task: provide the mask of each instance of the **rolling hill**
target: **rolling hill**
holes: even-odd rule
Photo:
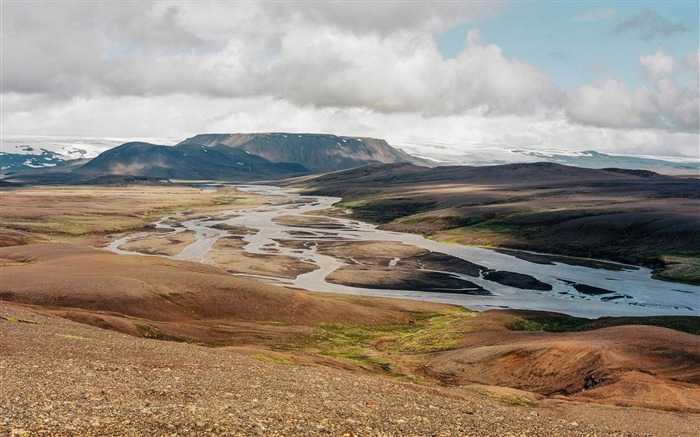
[[[676,265],[674,275],[658,273],[666,279],[700,284],[700,271],[697,260],[700,223],[697,213],[700,202],[700,181],[695,178],[664,176],[650,171],[611,169],[589,169],[544,162],[475,167],[453,166],[429,168],[406,164],[374,165],[297,180],[296,185],[305,187],[309,194],[343,197],[341,207],[352,209],[357,218],[381,224],[384,229],[428,235],[438,240],[584,257],[601,258],[656,268]]]

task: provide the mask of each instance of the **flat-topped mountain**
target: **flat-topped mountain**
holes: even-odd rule
[[[297,163],[316,173],[333,171],[351,168],[373,163],[396,163],[403,162],[426,166],[426,161],[391,147],[385,140],[365,137],[346,137],[327,134],[260,133],[240,134],[199,134],[180,143],[175,147],[198,145],[209,147],[223,145],[260,156],[272,162],[286,162]]]

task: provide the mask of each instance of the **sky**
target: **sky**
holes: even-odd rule
[[[46,134],[128,138],[161,137],[182,139],[203,132],[316,132],[385,138],[391,143],[441,142],[463,149],[493,145],[549,149],[592,150],[618,154],[699,157],[699,1],[628,2],[594,1],[459,1],[184,1],[2,1],[1,118],[3,135]]]

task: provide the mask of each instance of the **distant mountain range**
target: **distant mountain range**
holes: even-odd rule
[[[300,164],[313,173],[355,167],[369,163],[409,162],[419,165],[437,166],[454,165],[470,165],[477,166],[533,162],[551,162],[587,168],[611,168],[644,169],[666,174],[696,174],[700,169],[698,158],[662,156],[636,156],[602,153],[594,150],[580,151],[534,147],[518,147],[506,144],[471,144],[436,142],[410,143],[393,143],[390,147],[385,141],[371,138],[343,137],[333,135],[286,133],[268,133],[264,134],[201,134],[180,142],[172,138],[151,138],[138,140],[145,143],[167,145],[202,145],[209,147],[221,144],[249,152],[274,163],[287,162]],[[0,173],[4,173],[53,167],[55,172],[67,171],[61,163],[70,162],[73,167],[97,156],[103,152],[129,142],[126,138],[91,138],[43,135],[22,136],[4,134],[0,154]]]
[[[425,166],[426,161],[393,148],[386,141],[378,139],[346,137],[324,134],[267,133],[263,134],[200,134],[173,146],[158,145],[144,142],[129,142],[105,151],[83,165],[73,166],[59,159],[51,161],[52,169],[37,169],[38,165],[13,167],[19,159],[11,154],[2,155],[4,171],[8,179],[17,180],[53,182],[84,182],[106,175],[123,175],[186,180],[210,180],[245,181],[277,180],[296,176],[342,170],[368,164],[391,163],[410,163]],[[13,172],[14,168],[25,171]],[[31,158],[23,156],[24,162]]]

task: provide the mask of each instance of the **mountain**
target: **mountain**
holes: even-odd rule
[[[37,169],[55,168],[66,162],[84,163],[83,160],[95,157],[104,151],[117,146],[125,142],[115,138],[88,138],[45,135],[3,135],[0,153],[0,170],[4,173]]]
[[[47,151],[42,149],[36,154],[23,154],[0,152],[0,171],[5,172],[19,170],[25,170],[37,168],[50,168],[66,161],[65,157],[50,151]]]
[[[616,169],[588,169],[546,162],[524,163],[474,167],[457,165],[434,167],[424,167],[406,163],[370,165],[327,174],[307,179],[303,184],[313,189],[315,194],[342,196],[364,193],[368,187],[386,192],[394,192],[401,193],[407,190],[413,190],[416,186],[441,188],[439,186],[480,185],[492,186],[529,184],[542,185],[553,183],[561,185],[577,184],[583,181],[598,181],[611,180],[636,182],[639,175],[631,171]],[[664,178],[664,176],[645,170],[644,177]]]
[[[346,137],[327,134],[258,133],[251,134],[199,134],[180,143],[175,147],[197,145],[209,147],[224,145],[260,156],[272,162],[288,162],[300,164],[315,173],[334,171],[356,167],[372,163],[392,163],[405,162],[425,166],[427,162],[392,147],[384,140],[372,138]]]
[[[158,178],[200,180],[209,179],[244,180],[249,181],[293,176],[308,173],[307,169],[299,164],[282,162],[274,163],[252,153],[222,145],[216,145],[209,147],[198,145],[163,146],[140,142],[131,142],[106,151],[75,171],[78,175],[92,175],[96,176],[112,174],[153,177]]]

